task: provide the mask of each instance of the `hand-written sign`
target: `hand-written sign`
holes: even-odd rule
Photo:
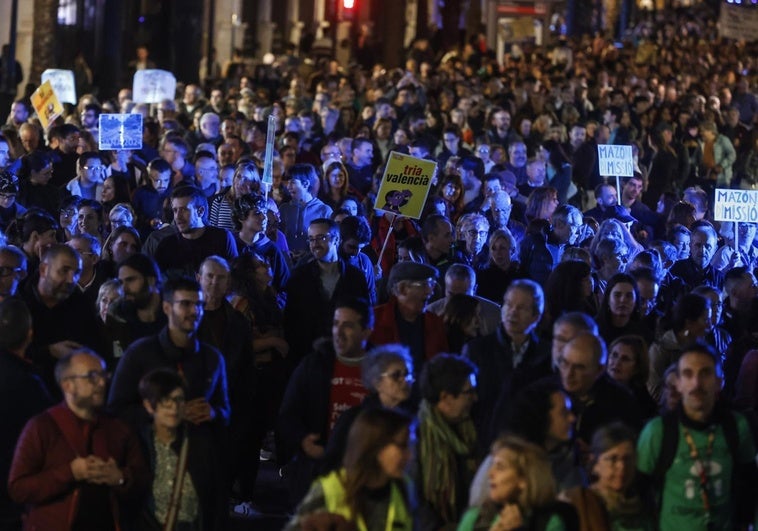
[[[376,209],[416,219],[420,219],[436,170],[437,164],[433,161],[413,157],[391,151],[382,179],[374,207]]]
[[[61,102],[76,105],[77,103],[74,72],[70,70],[52,69],[46,69],[41,76],[41,80],[43,83],[48,80],[50,81],[56,94]]]
[[[99,150],[138,150],[142,148],[143,132],[143,128],[142,115],[137,113],[133,114],[100,114],[99,119],[98,137],[99,136]]]
[[[599,173],[602,176],[608,176],[631,177],[634,173],[634,162],[632,152],[632,147],[628,145],[615,145],[599,144],[598,149]]]
[[[716,221],[737,222],[758,222],[758,190],[747,190],[715,189],[714,218]]]
[[[133,98],[136,103],[158,103],[166,99],[174,99],[176,95],[176,80],[173,74],[167,71],[155,69],[139,70],[134,74],[133,85]]]

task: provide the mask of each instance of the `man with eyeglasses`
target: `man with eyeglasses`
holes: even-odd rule
[[[317,218],[310,223],[307,230],[307,239],[312,259],[294,268],[286,285],[287,300],[284,311],[285,325],[285,336],[290,346],[289,361],[295,364],[310,351],[315,340],[328,334],[335,301],[349,296],[369,299],[369,292],[366,277],[361,270],[340,259],[338,249],[340,242],[339,229],[335,222],[326,218]]]
[[[0,301],[15,297],[20,283],[27,275],[27,258],[25,253],[20,249],[11,245],[0,246]]]
[[[409,348],[417,376],[425,361],[430,359],[442,352],[448,352],[447,336],[443,333],[445,325],[440,317],[429,311],[424,311],[427,303],[437,287],[438,271],[432,266],[415,262],[399,262],[393,266],[388,277],[387,288],[390,298],[388,302],[376,307],[376,324],[371,340],[374,345],[381,345],[392,343],[401,343]]]
[[[199,151],[195,157],[195,183],[203,192],[208,199],[220,191],[219,174],[219,165],[212,153],[208,151]]]
[[[56,379],[64,397],[63,403],[53,406],[30,420],[19,437],[9,475],[8,489],[11,499],[27,507],[24,524],[28,528],[53,530],[60,529],[95,529],[107,531],[128,527],[135,517],[135,511],[128,509],[128,501],[139,498],[149,486],[149,473],[136,434],[124,423],[101,413],[105,400],[107,377],[103,360],[90,349],[80,348],[60,359],[55,368]]]
[[[323,164],[325,168],[329,163],[337,161],[337,162],[341,161],[342,157],[341,151],[337,145],[330,143],[326,143],[322,148],[320,152],[320,157]]]
[[[306,492],[317,471],[317,465],[323,460],[326,444],[336,421],[343,412],[359,404],[368,393],[361,380],[361,363],[365,354],[374,321],[374,314],[367,299],[348,296],[335,302],[333,311],[329,313],[331,333],[314,344],[312,350],[298,365],[288,383],[280,410],[277,426],[283,445],[281,458],[285,460],[295,457],[287,468],[287,474],[290,487],[290,500],[295,506]]]
[[[462,238],[463,246],[459,245],[462,256],[467,264],[478,271],[486,267],[489,262],[489,251],[486,244],[488,239],[490,226],[486,218],[480,214],[473,213],[464,215],[458,222],[459,233]]]
[[[27,209],[16,201],[19,190],[19,181],[16,175],[9,171],[0,170],[0,232],[4,233],[10,223],[17,218],[21,217]],[[2,146],[1,139],[0,146]]]
[[[575,426],[575,437],[588,447],[591,441],[593,433],[600,427],[616,421],[622,422],[638,431],[642,426],[642,415],[638,404],[630,392],[612,379],[606,371],[607,359],[607,349],[602,338],[588,332],[581,332],[564,346],[558,358],[558,367],[562,388],[572,399],[572,410],[577,419]]]
[[[77,160],[77,176],[66,184],[65,188],[70,195],[74,195],[86,199],[98,200],[102,194],[103,183],[106,177],[106,169],[98,152],[86,152],[81,154]],[[54,166],[54,176],[57,172]]]
[[[116,369],[108,400],[108,407],[136,427],[148,420],[138,390],[139,381],[146,374],[155,369],[164,367],[173,369],[183,376],[187,383],[188,390],[185,416],[187,420],[195,424],[210,422],[217,428],[228,425],[230,413],[225,363],[224,358],[217,349],[199,339],[198,332],[204,312],[204,297],[200,284],[195,280],[184,276],[164,282],[162,292],[162,310],[169,322],[158,334],[145,337],[133,343],[124,354]]]

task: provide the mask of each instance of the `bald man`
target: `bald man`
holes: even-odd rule
[[[640,429],[643,421],[639,408],[630,391],[613,381],[606,372],[607,352],[604,340],[588,332],[581,332],[566,344],[558,358],[558,365],[562,387],[572,400],[572,411],[576,415],[575,436],[585,444],[589,444],[593,433],[597,428],[615,421],[621,421],[636,430]]]

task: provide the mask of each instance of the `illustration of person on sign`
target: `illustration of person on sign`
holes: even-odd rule
[[[401,207],[405,206],[413,195],[411,191],[406,189],[407,190],[390,190],[385,195],[385,204],[382,208],[382,210],[401,214]]]

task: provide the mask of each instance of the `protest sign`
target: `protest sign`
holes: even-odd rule
[[[154,69],[148,69],[144,70],[139,70],[135,73],[133,81],[133,100],[137,103],[158,103],[165,99],[175,100],[176,94],[176,80],[173,74],[167,71]]]
[[[391,152],[381,182],[374,207],[375,209],[417,219],[420,218],[430,189],[437,164],[433,161],[413,157],[395,152]]]
[[[724,37],[751,42],[758,39],[758,9],[752,6],[731,5],[727,3],[721,2],[719,20],[717,25],[720,37]]]
[[[41,84],[31,96],[32,105],[36,112],[44,129],[47,130],[55,119],[63,113],[63,108],[56,94],[50,81],[48,80]]]
[[[69,103],[73,105],[77,104],[76,90],[75,85],[75,79],[73,71],[69,70],[53,69],[46,69],[41,76],[42,83],[49,80],[59,100],[64,103]]]
[[[749,222],[753,223],[758,222],[758,190],[715,189],[714,218],[717,221],[732,222]]]
[[[598,150],[599,174],[603,176],[632,177],[634,172],[634,164],[632,152],[632,147],[629,145],[612,145],[602,144],[597,146]]]
[[[99,117],[98,136],[99,150],[137,150],[142,148],[143,130],[143,115],[136,113],[132,114],[102,114]]]

